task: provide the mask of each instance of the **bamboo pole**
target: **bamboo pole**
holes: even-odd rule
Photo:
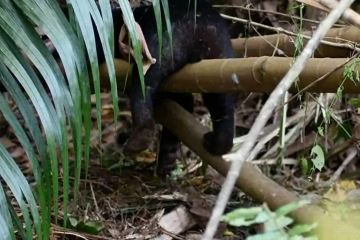
[[[285,56],[290,57],[294,55],[295,49],[295,36],[290,36],[286,34],[274,34],[272,35],[258,36],[254,37],[244,38],[232,39],[232,44],[236,57],[281,56]],[[348,27],[331,29],[323,40],[333,43],[335,44],[331,46],[327,44],[320,44],[314,54],[315,57],[331,57],[338,58],[351,56],[355,50],[350,49],[354,47],[352,43],[360,43],[360,29],[352,26]],[[304,39],[304,45],[307,43],[308,39]],[[307,34],[311,36],[311,33]]]
[[[271,57],[260,57],[256,58],[230,59],[222,59],[206,60],[193,64],[188,64],[178,72],[173,74],[169,79],[162,84],[161,90],[172,92],[235,92],[239,91],[256,92],[271,92],[286,73],[293,62],[293,58]],[[309,92],[337,92],[339,86],[343,83],[344,93],[360,93],[360,88],[352,81],[348,80],[344,80],[345,63],[348,66],[354,62],[344,58],[313,58],[308,61],[304,71],[299,75],[299,80],[296,84],[290,91],[296,92],[306,87],[322,77],[322,79],[308,89]],[[115,60],[116,70],[116,75],[118,79],[119,89],[123,90],[124,86],[125,78],[129,76],[129,69],[130,65],[121,60]],[[102,88],[109,89],[108,81],[106,81],[107,73],[106,66],[101,65]],[[355,70],[360,71],[360,67],[358,65]]]
[[[155,109],[155,116],[159,122],[169,129],[186,145],[206,162],[225,177],[231,163],[225,161],[222,157],[210,155],[204,148],[202,144],[202,138],[205,133],[209,131],[206,127],[202,125],[188,112],[171,100],[161,102]],[[263,174],[255,167],[250,162],[246,162],[236,183],[237,188],[238,187],[245,193],[256,201],[261,203],[265,202],[273,209],[294,201],[299,200],[295,194],[287,190]],[[295,214],[296,219],[303,222],[310,221],[312,220],[313,215],[308,213],[310,212],[305,208]],[[311,212],[316,213],[318,210],[311,209]]]

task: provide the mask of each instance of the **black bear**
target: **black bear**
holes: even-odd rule
[[[153,116],[154,103],[158,96],[166,96],[174,100],[191,112],[193,101],[191,94],[170,93],[159,94],[157,90],[160,84],[170,75],[188,63],[199,61],[203,59],[233,58],[233,52],[228,31],[227,25],[218,12],[213,9],[209,0],[168,0],[173,39],[172,43],[173,49],[171,52],[170,41],[164,25],[163,28],[163,41],[161,58],[159,54],[159,45],[154,13],[152,7],[141,7],[134,10],[135,21],[140,25],[151,54],[158,61],[151,66],[145,75],[145,98],[143,95],[136,67],[134,68],[132,84],[128,93],[130,98],[133,123],[132,132],[123,150],[128,153],[136,153],[146,149],[153,139],[155,130],[155,122]],[[204,135],[203,144],[208,152],[215,155],[221,155],[226,153],[233,147],[235,96],[231,94],[203,93],[203,100],[210,113],[214,130]],[[180,144],[179,140],[168,129],[163,128],[161,138],[158,168],[158,174],[164,176],[173,168],[176,159]],[[121,14],[114,13],[115,37],[120,31],[119,25]],[[119,45],[115,49],[119,54]]]
[[[193,108],[193,99],[190,93],[158,93],[157,90],[160,84],[170,75],[189,63],[206,59],[233,58],[233,52],[226,22],[221,17],[218,12],[212,8],[210,0],[168,0],[170,16],[172,27],[172,52],[170,46],[170,40],[163,25],[163,35],[162,55],[159,57],[158,39],[155,16],[152,7],[139,7],[134,10],[134,15],[143,32],[146,42],[151,54],[157,61],[150,67],[145,76],[145,98],[143,95],[136,66],[134,68],[132,84],[128,93],[130,98],[133,123],[133,129],[124,149],[128,154],[137,153],[146,149],[153,140],[155,129],[155,122],[153,116],[153,111],[155,100],[164,97],[168,97],[177,102],[190,112]],[[203,144],[208,152],[215,155],[221,155],[226,153],[233,147],[235,95],[229,94],[203,93],[203,100],[211,115],[213,126],[213,130],[204,135]],[[163,127],[161,138],[158,168],[158,174],[165,177],[173,167],[179,151],[180,141],[167,129]],[[122,57],[118,40],[123,23],[122,14],[120,9],[113,10],[115,45],[115,57]],[[100,63],[105,60],[101,49],[100,38],[96,36],[99,58]],[[5,90],[0,83],[0,92]],[[66,15],[67,10],[63,9]]]

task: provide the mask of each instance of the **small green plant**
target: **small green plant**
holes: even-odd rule
[[[352,63],[348,65],[345,65],[343,76],[344,76],[344,80],[350,80],[355,84],[359,83],[360,81],[360,76],[358,70],[357,72],[357,68],[360,62],[360,58],[358,56],[354,61],[350,62]]]
[[[296,33],[297,31],[296,37],[294,43],[295,48],[294,57],[299,56],[302,51],[304,47],[304,37],[302,33],[303,31],[303,15],[305,6],[302,2],[301,4],[295,4],[292,8],[292,12],[297,11],[297,12],[299,15],[300,21],[295,25],[297,28]]]
[[[325,164],[325,153],[323,149],[319,144],[315,144],[311,150],[311,160],[314,166],[314,168],[320,171],[321,171]]]
[[[349,80],[353,82],[354,85],[357,85],[360,81],[360,76],[358,71],[357,68],[359,65],[360,61],[360,57],[358,56],[349,64],[345,65],[343,75],[343,80],[340,84],[336,93],[339,99],[343,96],[344,87],[345,81]]]
[[[256,224],[263,224],[264,228],[264,232],[245,238],[249,240],[315,240],[318,238],[314,236],[304,236],[310,234],[310,232],[316,228],[317,224],[294,224],[294,220],[286,215],[308,204],[308,201],[302,200],[297,202],[291,203],[281,207],[274,212],[273,212],[265,205],[260,207],[242,208],[237,209],[223,216],[222,220],[228,223],[229,225],[237,227],[244,226],[250,226]]]
[[[171,176],[170,176],[172,180],[178,180],[184,173],[183,168],[184,170],[184,164],[180,163],[178,163],[177,162],[176,167],[175,169],[171,171]]]
[[[299,164],[302,174],[305,176],[312,175],[315,171],[319,171],[321,172],[325,165],[326,157],[326,153],[323,147],[319,144],[315,143],[311,150],[310,155],[311,156],[307,157],[301,156]],[[319,132],[318,134],[322,136]]]

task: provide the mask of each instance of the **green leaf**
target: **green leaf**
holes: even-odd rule
[[[13,0],[25,15],[36,25],[40,27],[45,34],[49,37],[61,59],[67,78],[72,101],[72,106],[68,115],[70,118],[75,149],[75,159],[76,163],[75,174],[76,174],[74,191],[76,197],[78,192],[79,178],[79,170],[81,163],[83,153],[87,154],[88,150],[85,145],[85,152],[82,143],[83,138],[82,131],[84,126],[85,134],[85,143],[89,141],[88,139],[89,125],[91,121],[90,106],[89,79],[82,42],[77,36],[55,0],[42,1],[32,0]],[[61,151],[61,156],[65,157],[67,152],[64,148],[68,145],[63,145],[64,141],[60,141]],[[62,131],[63,137],[67,131]],[[65,129],[62,123],[61,130]],[[63,159],[63,162],[66,163],[67,159]],[[51,155],[55,153],[53,151]]]
[[[27,64],[22,58],[16,47],[14,47],[9,38],[7,38],[6,34],[1,34],[0,41],[0,54],[1,58],[0,65],[0,71],[2,76],[10,75],[8,68],[12,72],[24,89],[28,94],[35,108],[38,112],[40,120],[43,123],[44,131],[49,141],[50,142],[54,140],[55,136],[59,136],[56,125],[57,121],[52,117],[57,114],[50,114],[55,111],[43,98],[46,94],[41,94],[41,85],[35,75],[35,74]],[[58,179],[56,174],[54,174],[54,180],[55,188],[57,183]],[[11,76],[10,78],[1,79],[2,82],[12,80],[14,80]],[[54,152],[56,151],[54,145],[49,145],[50,149]],[[36,226],[39,233],[40,231],[40,226],[37,222]],[[56,154],[53,154],[53,159],[56,159]],[[15,81],[11,83],[14,85],[18,83]],[[54,197],[57,194],[54,190]],[[7,68],[4,65],[2,61],[6,64]],[[39,197],[43,200],[45,198]],[[46,211],[44,208],[44,214]],[[38,86],[34,85],[37,84]]]
[[[48,207],[49,199],[46,202],[46,184],[43,183],[43,179],[41,175],[42,170],[38,161],[31,143],[20,123],[11,110],[5,98],[0,93],[0,110],[3,114],[4,117],[12,128],[17,138],[21,144],[26,153],[28,158],[30,161],[34,174],[38,191],[42,216],[45,221],[46,222],[42,221],[43,225],[43,229],[47,232],[50,228],[50,226],[46,220],[46,219],[50,219],[50,212]]]
[[[306,205],[310,204],[310,202],[306,200],[299,200],[301,201],[296,201],[285,205],[279,208],[275,211],[276,216],[283,216],[288,214]]]
[[[5,237],[2,239],[15,239],[14,230],[14,229],[10,213],[8,208],[11,208],[11,206],[8,206],[8,203],[2,186],[0,183],[0,236]]]
[[[317,223],[312,223],[314,224],[298,224],[291,228],[288,232],[289,236],[294,236],[303,234],[308,233],[315,229],[317,227]]]
[[[43,236],[40,226],[40,220],[38,211],[36,203],[30,187],[24,176],[21,171],[18,167],[15,162],[7,151],[1,143],[0,146],[0,158],[1,164],[0,171],[0,175],[12,192],[20,208],[21,212],[23,216],[26,232],[26,238],[31,240],[33,235],[32,230],[32,225],[31,216],[34,222],[37,232],[38,236]],[[32,213],[30,217],[30,212]]]
[[[130,37],[133,49],[134,49],[134,56],[138,71],[140,81],[142,90],[143,96],[145,96],[145,90],[144,75],[143,71],[142,54],[140,39],[140,38],[136,30],[135,20],[133,14],[130,4],[128,1],[120,0],[118,0],[118,2],[122,11],[123,15],[124,22],[128,30]]]
[[[74,228],[79,224],[79,222],[77,218],[73,217],[68,217],[68,221],[70,222],[70,226]]]
[[[70,225],[73,229],[79,230],[90,234],[99,234],[104,228],[103,224],[99,221],[81,221],[74,217],[70,216],[68,218]]]
[[[156,23],[158,40],[159,61],[161,66],[162,53],[163,39],[162,32],[163,34],[162,27],[162,20],[160,0],[155,0],[152,2]]]
[[[324,127],[322,126],[318,126],[317,128],[317,132],[320,136],[324,137]]]
[[[354,127],[351,120],[350,119],[343,122],[338,129],[338,133],[335,141],[341,140],[339,139],[350,140],[352,138],[352,134],[354,131]]]
[[[55,212],[57,212],[58,192],[58,169],[56,143],[60,144],[67,138],[67,133],[64,126],[65,120],[64,108],[70,111],[72,104],[70,95],[65,84],[64,78],[61,78],[60,70],[56,68],[57,64],[49,52],[35,32],[32,26],[19,10],[16,10],[8,0],[5,0],[1,6],[1,14],[0,23],[11,37],[37,68],[37,69],[43,76],[44,81],[46,82],[54,100],[54,104],[56,108],[56,112],[51,105],[52,101],[48,97],[43,85],[27,63],[22,60],[22,54],[15,52],[16,47],[11,47],[11,42],[5,39],[6,43],[10,46],[8,52],[13,52],[19,61],[17,63],[14,57],[4,62],[20,82],[32,101],[40,117],[48,143],[47,150],[49,154],[52,175],[53,197],[55,204]],[[25,4],[20,4],[20,9],[26,12],[29,10]],[[66,145],[61,145],[61,152],[67,151]],[[40,103],[43,105],[41,111],[37,107]],[[8,66],[13,66],[16,62],[16,68],[11,68]],[[44,16],[42,13],[38,16]],[[5,59],[10,57],[6,55]],[[24,82],[24,76],[27,76]],[[30,86],[34,84],[37,87]],[[63,195],[66,196],[66,191]]]
[[[264,223],[265,232],[269,232],[274,231],[281,230],[286,227],[293,223],[294,221],[292,218],[284,216],[278,216],[272,219],[271,219]]]
[[[2,215],[0,213],[0,233],[1,239],[7,240],[10,239],[15,239],[14,235],[12,234],[13,232],[11,227],[9,227],[8,223]]]
[[[311,160],[313,163],[315,168],[321,171],[325,164],[325,154],[321,146],[317,144],[312,148],[311,153],[312,158]]]
[[[269,220],[271,217],[267,211],[261,207],[254,207],[252,208],[243,208],[237,209],[223,216],[222,220],[229,223],[230,225],[235,226],[249,226],[258,223],[263,223]]]
[[[110,1],[106,0],[99,0],[99,5],[101,10],[101,14],[104,24],[105,31],[107,32],[108,39],[109,45],[110,43],[111,52],[114,53],[114,32],[113,19],[111,5]]]
[[[95,235],[100,233],[104,228],[103,224],[99,221],[88,221],[84,222],[80,222],[77,226],[76,229],[77,229],[90,234],[94,234]]]
[[[360,99],[358,98],[351,98],[348,102],[349,104],[356,108],[360,108]]]
[[[113,59],[114,40],[113,25],[111,9],[109,1],[108,0],[106,5],[102,0],[102,15],[94,1],[82,2],[71,0],[72,5],[74,9],[76,18],[81,30],[89,56],[92,72],[96,97],[98,125],[99,130],[101,130],[101,115],[100,92],[100,84],[98,63],[93,26],[91,19],[92,18],[98,32],[107,65],[109,76],[110,78],[111,90],[114,106],[114,120],[116,120],[118,113],[118,100],[117,85],[115,71],[115,67]]]
[[[302,173],[302,175],[306,176],[309,173],[310,169],[309,163],[307,159],[305,158],[301,158],[300,161],[300,165]]]
[[[163,10],[165,18],[166,28],[169,40],[171,56],[173,61],[173,38],[172,33],[171,18],[169,8],[168,0],[161,0],[161,3]],[[195,5],[195,15],[196,15],[196,3]],[[197,18],[196,17],[196,16],[193,17]],[[172,62],[171,64],[173,64]]]
[[[223,220],[226,221],[230,221],[232,220],[240,217],[246,219],[254,219],[259,213],[263,211],[263,208],[261,207],[253,207],[251,208],[240,208],[232,211],[223,216]]]

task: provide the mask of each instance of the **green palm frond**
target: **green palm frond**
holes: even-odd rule
[[[89,164],[91,119],[90,86],[92,86],[96,97],[97,128],[101,131],[101,115],[100,82],[97,49],[94,34],[98,32],[107,65],[114,109],[114,121],[118,114],[117,104],[118,98],[114,61],[114,36],[111,6],[109,0],[86,0],[82,1],[72,0],[67,1],[71,7],[67,18],[56,0],[1,0],[0,5],[0,81],[16,105],[20,114],[15,114],[9,106],[6,98],[0,93],[0,110],[12,129],[18,141],[24,149],[33,171],[34,184],[30,184],[5,147],[0,142],[0,235],[6,239],[33,239],[34,235],[39,239],[48,239],[50,232],[50,220],[52,215],[57,222],[60,203],[64,213],[64,222],[67,222],[69,196],[72,188],[75,199],[78,192],[81,170],[85,169],[86,174]],[[123,13],[124,22],[129,31],[144,92],[141,45],[138,37],[131,8],[128,1],[120,0],[118,2]],[[54,46],[63,66],[63,72],[60,68],[57,61],[37,33],[36,28],[41,29]],[[160,4],[166,10],[167,0],[158,0],[154,5],[160,43],[162,39],[161,32],[162,25],[161,20]],[[69,135],[73,136],[75,168],[73,173],[69,169]],[[74,186],[70,186],[69,177],[74,176]],[[169,30],[170,23],[168,18],[165,23]],[[61,177],[58,175],[61,163]],[[165,17],[170,15],[165,10]]]

